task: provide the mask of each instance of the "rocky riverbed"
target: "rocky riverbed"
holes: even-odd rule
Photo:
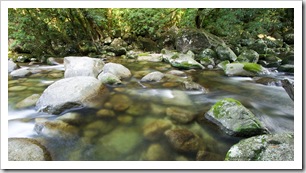
[[[61,60],[54,58],[49,60],[50,65],[41,65],[9,62],[8,100],[9,108],[9,160],[176,160],[284,160],[293,160],[293,130],[294,132],[293,94],[294,80],[287,61],[284,65],[280,64],[279,59],[258,53],[259,47],[265,45],[269,48],[268,42],[252,42],[249,47],[236,53],[221,40],[207,33],[196,33],[208,39],[207,43],[199,46],[196,41],[191,44],[185,45],[184,39],[190,39],[186,31],[177,42],[177,51],[164,49],[159,53],[147,53],[131,51],[120,57],[111,55],[101,58],[70,56]],[[211,48],[202,47],[207,45]]]

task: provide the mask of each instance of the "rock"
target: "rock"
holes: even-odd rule
[[[206,113],[205,117],[209,120],[218,125],[223,131],[229,135],[246,137],[263,134],[268,133],[267,129],[251,111],[246,108],[238,101],[234,99],[230,98],[226,98],[224,99],[219,101],[212,106],[210,110]]]
[[[282,59],[281,59],[274,55],[266,54],[268,55],[261,55],[260,59],[262,59],[259,62],[260,64],[266,67],[277,67],[282,63]]]
[[[186,129],[174,129],[172,130],[167,130],[165,133],[166,136],[171,146],[177,151],[183,153],[189,153],[187,154],[193,153],[197,153],[199,149],[203,148],[204,147],[199,137],[192,132]]]
[[[144,56],[139,56],[139,54],[137,59],[138,61],[142,61],[157,62],[161,62],[162,60],[162,54],[151,54]]]
[[[241,141],[230,148],[226,155],[225,161],[294,161],[294,133],[284,133],[282,134],[278,134],[262,135],[249,138],[241,140]]]
[[[23,86],[12,86],[14,87],[10,87],[9,86],[8,91],[12,91],[10,92],[15,91],[22,91],[27,89],[29,87]]]
[[[110,104],[111,103],[114,110],[117,111],[121,112],[127,110],[132,104],[132,102],[128,96],[121,94],[117,94],[113,96],[112,96],[110,100]]]
[[[129,115],[121,115],[117,117],[117,121],[122,124],[131,124],[133,121],[133,117]]]
[[[30,75],[31,73],[29,69],[27,68],[22,68],[15,70],[10,73],[11,76],[14,77],[25,77]]]
[[[123,40],[120,38],[116,38],[111,42],[110,46],[117,47],[126,47],[127,45],[127,43]]]
[[[158,71],[154,72],[152,72],[143,77],[140,81],[143,82],[159,82],[164,76],[164,74]]]
[[[260,75],[269,74],[269,71],[260,65],[259,64],[251,63],[230,63],[225,65],[225,70],[224,70],[226,75],[229,76],[244,76],[251,77]]]
[[[257,63],[259,59],[259,55],[256,51],[252,50],[245,50],[237,57],[237,61],[240,62],[246,62]]]
[[[208,48],[204,50],[195,58],[203,65],[206,66],[211,65],[215,66],[215,60],[217,57],[217,56],[216,52],[211,49]]]
[[[143,134],[145,138],[151,141],[155,141],[158,140],[163,136],[164,132],[172,127],[172,125],[171,121],[167,120],[163,120],[159,119],[161,120],[156,120],[152,122],[150,122],[144,125],[143,130]]]
[[[64,58],[65,74],[64,73],[65,78],[73,77],[78,76],[89,76],[97,78],[98,74],[101,72],[104,65],[104,62],[100,59],[91,58],[87,57],[77,57],[69,56],[71,57],[66,57]]]
[[[108,133],[115,128],[115,127],[114,123],[111,123],[107,121],[99,120],[95,120],[97,121],[94,121],[85,126],[83,131],[83,135],[86,137],[92,138],[97,135],[103,135]]]
[[[40,94],[34,94],[30,96],[17,103],[15,107],[19,109],[25,108],[33,106],[35,106],[37,101],[38,101],[38,100],[40,96]]]
[[[166,110],[167,117],[168,116],[172,119],[179,123],[183,123],[183,124],[191,122],[196,116],[196,112],[194,112],[185,108],[173,107],[168,107]]]
[[[127,52],[126,55],[128,59],[136,59],[138,56],[138,54],[132,50],[131,50]]]
[[[101,160],[116,160],[120,159],[124,156],[130,155],[130,154],[135,152],[139,146],[141,146],[142,142],[142,138],[141,135],[138,131],[131,128],[122,127],[118,127],[98,140],[97,144],[95,148],[95,153],[99,156]]]
[[[224,42],[220,39],[213,35],[206,32],[199,30],[186,29],[179,31],[178,35],[175,41],[175,44],[176,50],[181,51],[179,52],[185,53],[190,50],[198,54],[199,53],[203,50],[211,47],[213,42],[219,44],[224,44]]]
[[[103,68],[103,72],[101,73],[110,73],[116,76],[120,79],[128,78],[132,75],[131,74],[130,70],[123,66],[123,65],[115,63],[107,63]]]
[[[223,61],[227,60],[232,61],[236,61],[237,57],[236,55],[229,47],[220,45],[220,47],[219,45],[216,49],[217,56],[219,61]]]
[[[106,37],[104,40],[104,44],[106,45],[110,45],[112,42],[112,41],[111,37]]]
[[[97,117],[106,118],[112,118],[116,116],[114,112],[112,110],[106,109],[102,109],[100,110],[96,113]]]
[[[281,81],[283,88],[284,88],[291,99],[294,100],[294,81],[292,81],[288,79],[285,79],[281,80]]]
[[[178,70],[170,70],[172,71],[168,71],[167,74],[169,74],[181,77],[187,77],[186,73],[182,71]]]
[[[8,73],[9,73],[19,68],[18,65],[11,60],[9,60],[8,63]]]
[[[294,44],[294,33],[288,33],[284,35],[284,42],[285,42],[290,45],[290,44]]]
[[[50,161],[52,160],[49,151],[35,139],[23,138],[9,138],[8,141],[8,161]]]
[[[119,46],[105,46],[104,45],[103,50],[109,53],[106,54],[109,56],[118,56],[125,55],[127,51],[126,48]],[[112,54],[109,54],[110,53]]]
[[[194,59],[194,55],[190,54],[180,54],[168,51],[165,51],[164,55],[163,53],[163,60],[170,63],[173,67],[176,67],[180,69],[190,69],[197,68],[204,69],[205,67],[203,66],[195,60]]]
[[[207,93],[208,92],[204,87],[197,83],[191,81],[185,80],[187,81],[182,81],[183,88],[186,90],[190,90],[203,91],[203,93]]]
[[[263,39],[259,39],[257,40],[252,44],[249,46],[249,49],[251,49],[255,51],[260,54],[266,54],[267,45],[266,44]]]
[[[111,73],[100,73],[98,76],[98,80],[99,80],[104,84],[108,84],[112,85],[115,84],[117,85],[122,83],[122,82],[118,77]]]
[[[163,161],[170,160],[170,156],[166,149],[164,147],[157,143],[153,144],[151,144],[148,148],[144,155],[144,160],[149,161]]]
[[[72,77],[58,80],[49,86],[43,93],[37,102],[36,106],[39,111],[55,114],[59,114],[64,111],[71,108],[90,107],[95,107],[100,104],[101,104],[101,100],[94,99],[100,97],[108,91],[103,84],[98,80],[93,77],[85,76],[80,76],[78,77]]]
[[[254,77],[256,78],[252,78],[254,79],[256,83],[258,83],[269,86],[282,86],[281,81],[279,79],[268,77]]]
[[[294,65],[290,64],[284,64],[286,65],[282,65],[277,68],[278,71],[285,72],[294,73]]]
[[[24,63],[25,62],[29,62],[30,60],[30,58],[28,54],[23,54],[25,55],[21,55],[17,57],[16,61],[19,62]]]
[[[49,59],[48,57],[46,61],[48,65],[57,65],[61,63],[57,62],[57,60],[53,57],[49,57]]]
[[[70,112],[66,113],[56,118],[56,120],[60,120],[64,122],[69,124],[78,126],[79,125],[82,123],[82,119],[80,114],[78,113],[73,112]]]
[[[74,138],[78,136],[79,129],[76,127],[65,122],[61,120],[50,120],[43,118],[36,118],[35,121],[35,125],[34,129],[37,134],[42,135],[47,137],[66,138]]]
[[[216,153],[209,152],[204,150],[199,150],[201,151],[198,151],[196,158],[197,161],[223,161],[224,159],[224,157]]]
[[[157,43],[152,40],[149,38],[139,36],[137,39],[137,41],[141,48],[145,51],[159,52],[159,48],[157,47]]]

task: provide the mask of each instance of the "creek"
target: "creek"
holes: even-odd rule
[[[140,83],[142,73],[156,71],[165,72],[175,69],[168,64],[160,62],[139,62],[117,58],[112,58],[107,61],[123,64],[132,72],[132,78],[123,81],[123,85],[107,86],[110,92],[105,98],[111,98],[117,95],[127,96],[131,106],[135,106],[135,111],[129,112],[114,111],[116,118],[101,119],[95,115],[98,109],[83,108],[68,110],[64,113],[74,113],[78,115],[77,132],[72,135],[53,135],[57,132],[42,133],[38,133],[35,124],[38,118],[44,118],[50,120],[55,120],[58,116],[35,111],[35,107],[19,109],[14,106],[19,102],[32,94],[41,94],[51,83],[64,77],[64,65],[48,66],[43,65],[35,67],[39,72],[25,78],[9,78],[8,85],[8,102],[9,110],[8,115],[9,127],[8,131],[9,137],[26,137],[40,139],[52,154],[52,159],[60,161],[69,160],[145,160],[148,148],[153,144],[160,144],[165,150],[166,160],[196,160],[194,153],[180,153],[171,148],[165,138],[161,137],[153,142],[144,138],[141,133],[146,123],[159,119],[168,119],[164,111],[169,105],[181,105],[175,100],[171,100],[171,92],[176,91],[181,91],[187,94],[192,103],[192,111],[196,112],[197,116],[196,120],[186,124],[173,123],[177,128],[186,128],[200,136],[205,141],[206,151],[211,154],[205,160],[223,160],[229,148],[243,138],[230,136],[221,131],[218,127],[205,119],[204,115],[218,100],[229,97],[239,100],[243,105],[254,113],[266,126],[271,133],[294,132],[294,104],[286,92],[281,86],[269,85],[264,85],[256,82],[254,78],[246,77],[228,77],[220,70],[211,69],[199,70],[188,70],[184,71],[192,80],[205,88],[208,92],[196,91],[187,91],[172,83]],[[292,75],[276,72],[272,72],[268,77],[278,79],[289,78],[293,79]],[[98,122],[106,126],[101,129],[88,130],[89,126]],[[19,64],[24,67],[29,65]]]

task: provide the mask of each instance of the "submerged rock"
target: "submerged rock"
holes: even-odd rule
[[[199,136],[196,135],[192,132],[186,129],[174,129],[170,130],[166,130],[165,134],[170,144],[176,151],[184,153],[197,153],[198,151],[199,150],[203,148],[204,146]]]
[[[143,160],[150,161],[163,161],[170,160],[170,155],[165,148],[161,145],[157,143],[153,144],[151,144],[148,148],[143,157]]]
[[[35,139],[23,138],[9,138],[8,141],[8,161],[50,161],[52,160],[49,151],[47,151],[46,147],[45,147],[36,140]]]
[[[65,72],[64,74],[65,78],[73,77],[78,76],[91,76],[97,78],[98,74],[101,72],[104,65],[104,63],[101,59],[97,59],[88,57],[75,57],[71,56],[69,57],[65,57],[64,60]]]
[[[46,112],[54,114],[59,114],[64,111],[71,108],[90,107],[95,107],[101,103],[101,100],[97,101],[95,98],[101,97],[103,94],[107,93],[107,90],[103,84],[98,80],[93,77],[85,76],[81,76],[77,77],[72,77],[59,80],[49,86],[43,93],[39,99],[36,104],[37,109],[40,111]]]
[[[241,140],[241,141],[230,148],[226,155],[225,161],[294,161],[294,133],[284,133],[282,134],[278,134],[262,135],[249,138]]]
[[[110,100],[111,105],[112,105],[113,110],[121,112],[127,110],[132,104],[132,102],[128,96],[121,94],[117,94],[113,96],[112,96]]]
[[[169,117],[177,122],[182,123],[188,123],[192,121],[196,116],[196,112],[194,112],[185,108],[173,107],[168,107],[166,110],[167,117],[168,115]]]
[[[221,100],[216,103],[211,108],[206,114],[205,117],[210,120],[214,123],[218,125],[226,133],[230,135],[239,136],[252,136],[267,133],[267,129],[266,128],[251,111],[246,108],[238,101],[234,99],[230,98],[226,98],[226,99]]]
[[[144,125],[143,130],[143,134],[145,138],[151,141],[159,140],[166,130],[170,129],[172,125],[171,121],[167,120],[156,120],[152,122],[150,122]]]
[[[40,96],[39,94],[34,94],[30,96],[17,103],[15,107],[19,109],[25,108],[33,106],[35,106],[37,101],[38,101],[38,100]]]

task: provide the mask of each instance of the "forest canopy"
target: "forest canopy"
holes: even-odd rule
[[[276,8],[271,9],[253,8],[239,8],[235,9],[217,8],[193,8],[189,9],[163,8],[99,8],[94,9],[78,8],[10,8],[8,16],[9,46],[10,51],[29,53],[34,57],[47,56],[64,56],[67,54],[86,54],[89,52],[98,52],[105,38],[119,38],[128,39],[139,36],[156,40],[164,33],[169,31],[172,27],[181,28],[192,28],[203,29],[222,38],[227,41],[231,42],[242,37],[255,37],[259,34],[272,35],[282,34],[293,30],[293,9]]]

